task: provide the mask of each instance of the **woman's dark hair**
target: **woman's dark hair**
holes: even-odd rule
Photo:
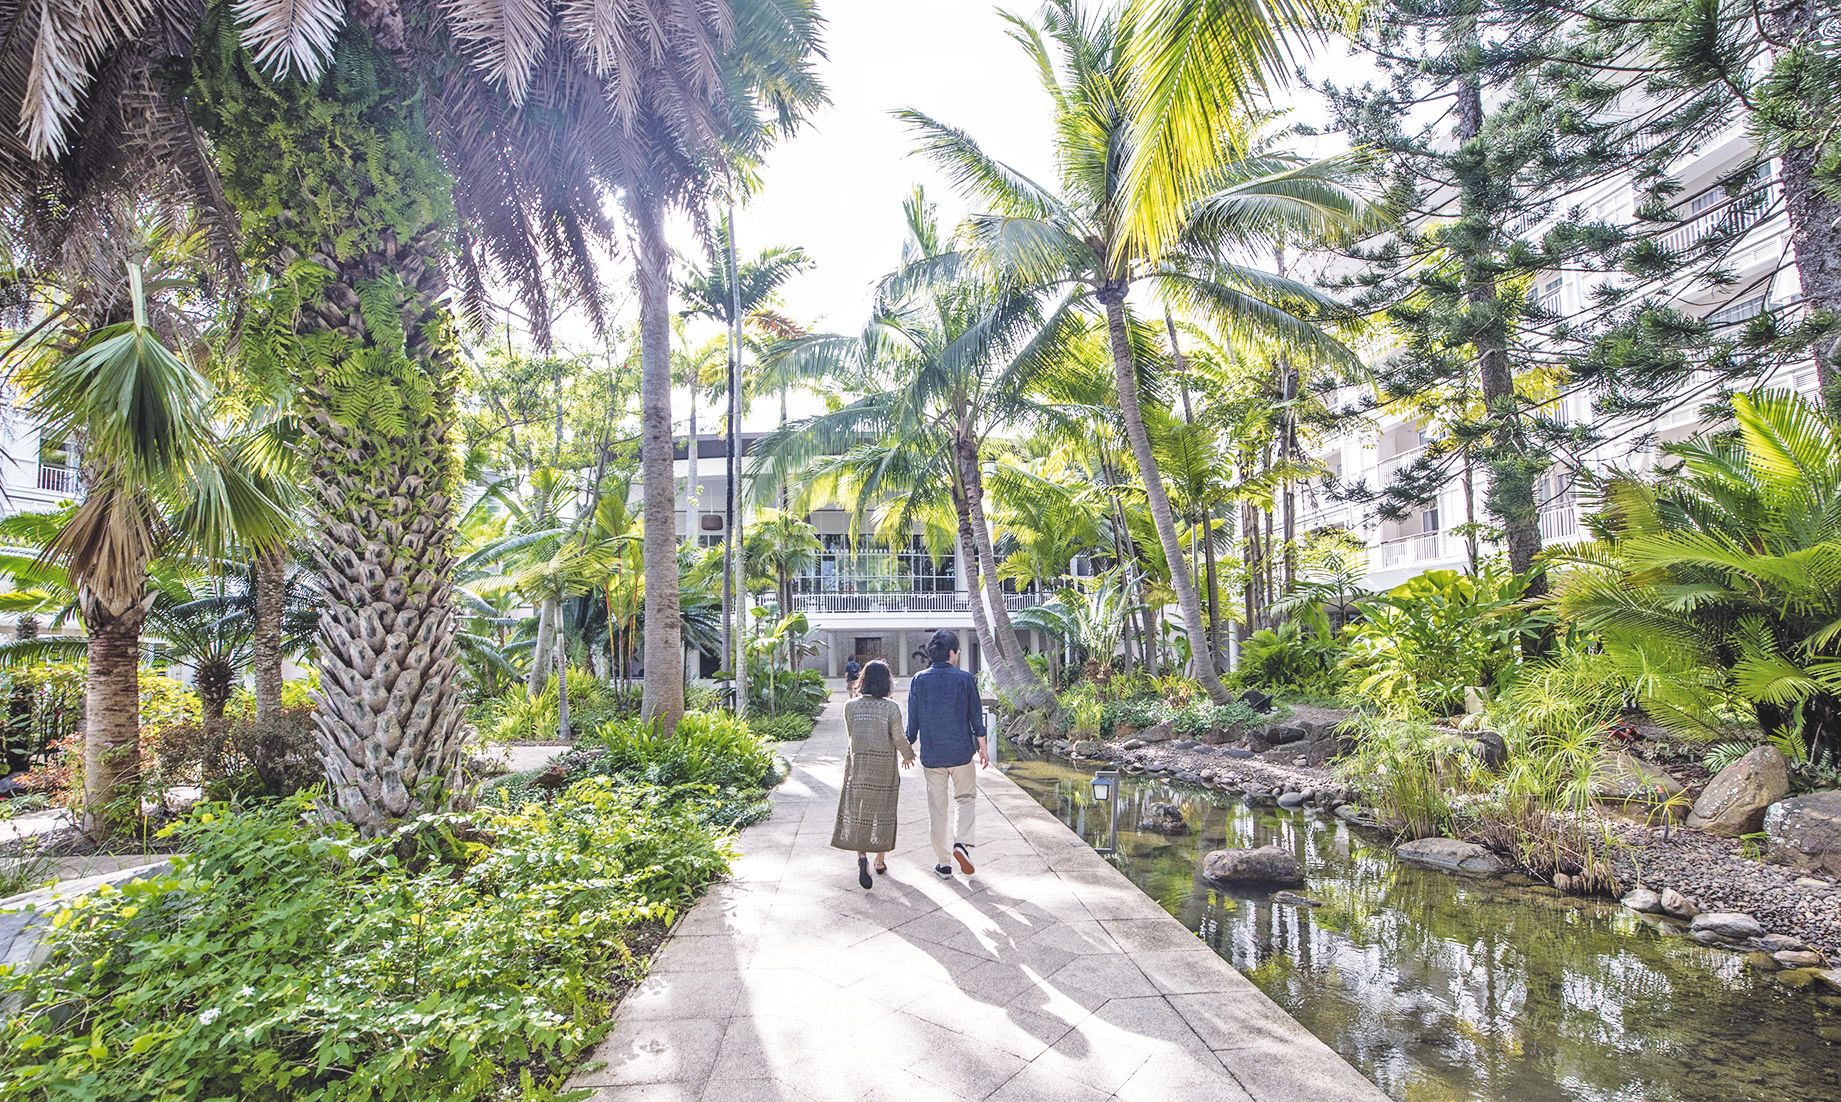
[[[948,661],[952,652],[959,651],[959,640],[954,632],[942,629],[933,633],[926,645],[927,655],[931,663],[939,663]]]
[[[860,674],[860,692],[868,697],[885,698],[892,693],[892,678],[888,665],[880,659],[871,661],[865,665]]]

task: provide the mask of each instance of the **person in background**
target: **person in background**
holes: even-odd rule
[[[960,643],[955,633],[943,629],[932,634],[926,647],[930,666],[913,677],[909,686],[907,740],[918,743],[927,789],[932,845],[936,859],[935,874],[946,881],[953,877],[952,861],[967,877],[976,872],[969,853],[974,841],[977,772],[972,763],[975,757],[979,769],[989,765],[981,702],[974,675],[956,667]]]
[[[847,698],[853,698],[857,696],[859,678],[863,667],[854,653],[846,662],[844,668],[846,680]]]
[[[901,708],[889,699],[893,679],[885,662],[871,661],[861,672],[862,697],[848,701],[844,713],[849,742],[832,846],[857,852],[859,885],[867,891],[875,883],[870,874],[869,854],[876,854],[875,873],[887,873],[885,854],[895,847],[900,779],[898,768],[911,768],[915,753],[903,734]]]

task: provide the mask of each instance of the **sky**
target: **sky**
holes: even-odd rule
[[[910,106],[971,133],[987,151],[1034,176],[1051,177],[1049,101],[991,0],[833,0],[825,5],[827,58],[820,67],[832,101],[800,133],[770,153],[761,193],[738,215],[738,247],[744,255],[775,244],[804,246],[814,259],[814,268],[789,284],[782,298],[786,313],[820,330],[853,332],[867,316],[873,282],[898,266],[904,233],[900,205],[918,182],[937,203],[948,227],[966,211],[946,182],[924,159],[912,155],[913,137],[892,112]],[[1017,7],[1033,15],[1032,3]]]

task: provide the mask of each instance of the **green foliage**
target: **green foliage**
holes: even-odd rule
[[[1485,771],[1468,738],[1454,730],[1435,728],[1422,721],[1375,719],[1361,724],[1354,752],[1337,761],[1336,776],[1360,794],[1363,803],[1390,818],[1401,833],[1416,838],[1448,833],[1453,820],[1453,794],[1478,788]]]
[[[1233,679],[1237,687],[1257,689],[1266,693],[1320,697],[1332,695],[1340,684],[1341,672],[1337,664],[1340,651],[1335,636],[1307,630],[1299,620],[1285,620],[1273,628],[1263,628],[1251,633],[1241,646],[1239,660]]]
[[[1245,731],[1262,722],[1264,717],[1249,706],[1237,700],[1217,705],[1204,700],[1189,705],[1173,714],[1172,719],[1175,730],[1188,737],[1195,738],[1208,733],[1232,734]]]
[[[815,717],[802,713],[784,713],[777,716],[764,716],[749,718],[748,727],[762,739],[771,742],[800,741],[809,738],[815,728]]]
[[[829,699],[830,691],[823,674],[815,670],[803,668],[792,670],[771,667],[764,661],[751,661],[748,680],[750,712],[771,715],[787,713],[816,717]]]
[[[636,968],[626,940],[637,925],[664,923],[727,864],[727,845],[688,809],[649,789],[593,778],[574,785],[550,803],[412,821],[397,835],[366,845],[344,826],[318,826],[305,797],[236,812],[217,804],[200,809],[178,832],[186,852],[172,875],[86,896],[55,919],[45,964],[27,974],[0,976],[0,993],[14,1000],[0,1025],[0,1099],[88,1098],[148,1100],[252,1098],[416,1100],[496,1098],[555,1086],[601,1032],[609,1002]]]
[[[534,698],[521,683],[473,707],[473,721],[483,743],[555,741],[559,731],[559,693],[554,675]],[[637,687],[623,687],[605,682],[589,671],[571,667],[567,675],[572,731],[588,731],[614,720],[638,715],[641,696]]]
[[[1750,713],[1765,733],[1794,725],[1810,748],[1841,745],[1841,521],[1841,451],[1836,426],[1808,400],[1784,391],[1733,397],[1736,430],[1666,447],[1680,466],[1653,485],[1633,476],[1615,476],[1602,487],[1598,542],[1572,549],[1560,609],[1602,638],[1606,655],[1625,671],[1645,709],[1674,730],[1707,738],[1729,734],[1728,715]]]
[[[1550,619],[1544,612],[1533,612],[1518,602],[1528,580],[1491,561],[1475,576],[1448,570],[1430,571],[1360,603],[1364,619],[1348,631],[1349,645],[1341,665],[1359,705],[1396,718],[1438,717],[1461,712],[1465,687],[1487,687],[1516,660],[1521,640]]]
[[[159,777],[166,782],[202,783],[207,798],[217,801],[284,797],[320,785],[325,775],[317,744],[311,708],[295,708],[265,720],[250,714],[232,719],[219,730],[197,722],[174,725],[150,741]]]
[[[757,789],[766,783],[775,761],[764,739],[751,730],[748,723],[724,712],[687,713],[674,733],[662,731],[657,725],[634,719],[607,724],[596,733],[593,740],[607,752],[606,768],[629,779],[665,787],[687,784],[703,784],[719,789]]]

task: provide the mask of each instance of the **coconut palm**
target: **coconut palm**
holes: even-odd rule
[[[214,0],[197,9],[107,0],[0,9],[0,103],[19,106],[19,127],[0,127],[0,220],[30,224],[46,255],[104,199],[179,193],[213,213],[218,240],[268,279],[249,309],[243,341],[299,387],[316,568],[329,595],[320,647],[321,707],[315,711],[334,805],[370,835],[441,800],[465,738],[455,653],[452,578],[455,479],[450,453],[455,367],[448,291],[456,281],[466,312],[479,321],[496,281],[516,289],[542,342],[561,302],[605,319],[595,262],[615,236],[605,201],[617,192],[632,213],[641,307],[646,483],[652,623],[648,712],[673,725],[682,709],[669,415],[667,210],[696,208],[708,183],[794,121],[820,94],[810,70],[818,23],[809,0],[632,0],[602,5],[460,0],[406,12],[396,4]]]
[[[1179,131],[1177,145],[1196,147],[1180,156],[1138,148],[1161,101],[1148,97],[1130,61],[1142,51],[1132,37],[1145,23],[1092,12],[1075,0],[1056,0],[1045,8],[1041,26],[1010,16],[1017,38],[1054,103],[1058,188],[1046,187],[985,152],[969,135],[915,110],[901,113],[920,137],[920,146],[983,211],[968,222],[968,255],[1003,278],[1024,287],[1077,287],[1105,319],[1120,412],[1190,640],[1208,639],[1201,602],[1186,567],[1176,520],[1146,424],[1139,373],[1147,367],[1134,354],[1127,297],[1141,286],[1227,330],[1259,329],[1307,347],[1335,348],[1317,320],[1335,306],[1308,286],[1225,258],[1236,250],[1344,231],[1358,223],[1359,201],[1342,183],[1348,167],[1336,162],[1310,163],[1263,149],[1232,158],[1216,147],[1227,140],[1220,131]],[[1192,177],[1132,190],[1124,171],[1147,156]],[[1191,669],[1214,700],[1228,699],[1208,647],[1195,646]],[[1181,219],[1151,218],[1135,206],[1160,192],[1185,197]],[[1156,240],[1143,235],[1142,226],[1166,225]]]
[[[1004,427],[1056,415],[1030,395],[1029,384],[1066,336],[1068,316],[1062,304],[1044,292],[1018,293],[973,277],[943,279],[918,277],[952,254],[932,208],[918,188],[903,206],[909,229],[904,268],[888,281],[873,316],[860,335],[819,334],[784,342],[774,352],[775,369],[795,378],[832,379],[864,396],[832,412],[784,426],[762,443],[763,468],[786,480],[796,471],[826,470],[855,484],[858,517],[877,499],[899,503],[884,515],[883,533],[905,547],[916,524],[945,496],[957,522],[959,563],[969,582],[975,630],[1000,688],[1030,708],[1053,709],[1055,699],[1027,664],[1004,598],[985,501],[984,468],[991,436]]]
[[[793,577],[813,569],[823,548],[815,529],[808,521],[793,513],[773,512],[758,518],[749,530],[745,555],[750,572],[771,580],[779,612],[782,617],[793,615]]]

